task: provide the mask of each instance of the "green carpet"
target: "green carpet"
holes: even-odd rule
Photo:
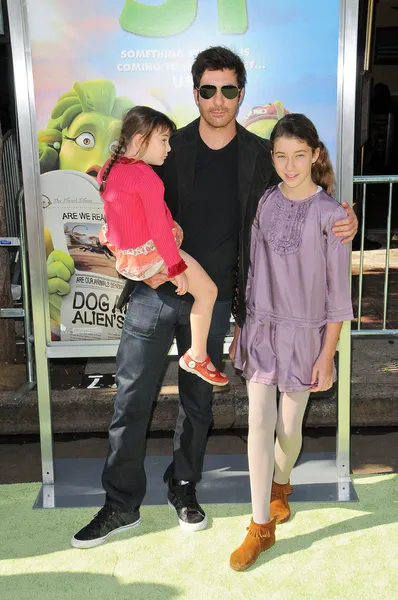
[[[183,533],[177,525],[174,512],[168,507],[143,507],[141,526],[131,532],[112,538],[104,545],[91,550],[79,550],[69,547],[70,537],[93,516],[93,509],[31,510],[40,484],[0,485],[0,600],[169,600],[173,599],[202,600],[256,600],[326,600],[330,599],[381,600],[398,599],[398,476],[394,474],[355,477],[354,481],[360,502],[335,504],[293,504],[293,518],[277,528],[277,543],[271,550],[263,554],[256,565],[244,573],[233,572],[228,565],[229,555],[243,540],[250,513],[249,505],[207,505],[210,522],[208,530],[192,534]]]

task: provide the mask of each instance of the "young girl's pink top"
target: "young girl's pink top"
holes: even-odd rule
[[[149,165],[144,162],[125,158],[118,158],[112,167],[105,183],[105,189],[103,193],[105,215],[107,223],[107,238],[110,243],[122,250],[137,248],[152,239],[168,270],[168,274],[170,278],[180,274],[188,267],[178,252],[172,230],[175,226],[172,216],[164,200],[164,186],[162,181]],[[108,165],[108,161],[99,172],[97,179],[101,184],[103,174]]]

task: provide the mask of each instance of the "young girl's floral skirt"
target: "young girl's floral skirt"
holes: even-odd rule
[[[147,279],[164,269],[167,271],[165,264],[152,239],[137,248],[123,250],[116,247],[107,239],[107,225],[103,224],[99,234],[99,240],[102,245],[106,245],[116,258],[116,269],[120,274],[129,279],[137,281],[142,281]],[[183,232],[180,226],[175,221],[172,231],[177,248],[180,248],[183,240]]]

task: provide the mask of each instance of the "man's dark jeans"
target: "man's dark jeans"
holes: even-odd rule
[[[160,378],[164,368],[167,354],[175,334],[180,356],[190,347],[191,337],[189,317],[192,304],[188,297],[173,296],[159,290],[153,290],[145,284],[137,284],[130,299],[117,357],[116,383],[118,388],[113,418],[109,430],[109,450],[102,478],[107,502],[116,508],[127,510],[141,505],[146,491],[146,478],[144,467],[147,429]],[[176,479],[197,482],[201,477],[208,430],[212,420],[212,386],[196,376],[179,369],[179,384],[180,404],[174,439],[174,452],[173,461],[165,473],[165,479],[172,477]],[[231,301],[216,301],[208,342],[208,352],[217,368],[221,368],[223,341],[228,330],[231,305]]]

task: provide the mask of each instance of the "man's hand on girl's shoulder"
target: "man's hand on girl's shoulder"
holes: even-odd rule
[[[358,230],[358,220],[355,213],[351,207],[346,202],[342,202],[342,206],[345,210],[348,216],[344,219],[337,221],[332,229],[336,236],[344,239],[341,240],[342,244],[346,244],[351,242],[355,236]]]

